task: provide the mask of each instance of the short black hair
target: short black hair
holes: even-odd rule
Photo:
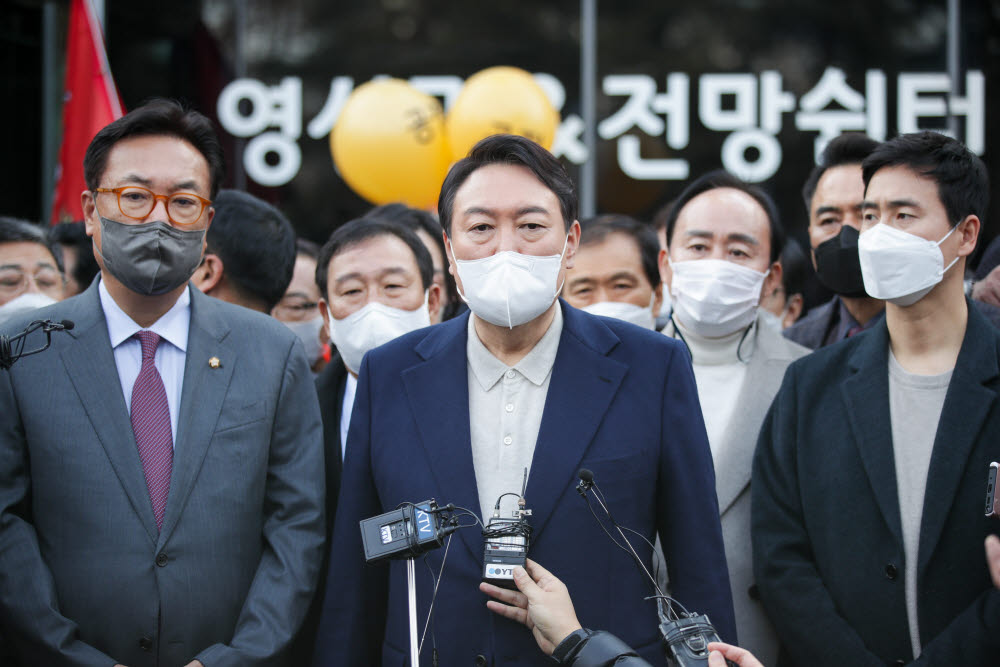
[[[92,238],[87,235],[83,221],[58,223],[49,229],[48,237],[53,246],[68,246],[76,249],[76,261],[72,273],[73,280],[84,289],[91,283],[100,270],[94,255]],[[62,247],[57,258],[64,260],[62,256]]]
[[[661,282],[658,266],[658,258],[660,247],[656,234],[652,227],[629,216],[618,214],[606,214],[581,221],[581,233],[580,247],[603,242],[610,234],[617,233],[623,234],[634,240],[639,250],[641,263],[643,270],[651,285],[655,289]]]
[[[433,215],[426,211],[410,207],[402,203],[390,203],[373,208],[365,214],[365,218],[376,219],[383,219],[400,224],[414,231],[423,230],[434,239],[436,244],[440,249],[443,257],[446,253],[442,234],[442,227],[440,223]]]
[[[294,229],[286,217],[273,206],[247,193],[234,190],[221,190],[214,201],[215,214],[206,236],[207,244],[206,253],[216,254],[223,261],[225,277],[243,297],[260,302],[268,312],[281,300],[292,278],[296,254]]]
[[[959,141],[934,131],[922,131],[898,136],[880,145],[862,164],[863,179],[866,193],[872,177],[879,169],[902,166],[932,180],[937,184],[938,194],[953,227],[970,215],[976,215],[984,225],[989,199],[989,180],[987,170],[981,159]]]
[[[807,258],[802,246],[795,238],[789,237],[786,242],[781,254],[782,274],[782,285],[785,291],[786,299],[796,294],[804,294],[807,271]]]
[[[443,261],[444,276],[446,296],[449,303],[449,307],[460,302],[454,278],[448,270],[448,258],[442,233],[443,229],[440,222],[430,213],[420,209],[412,208],[401,203],[391,203],[376,207],[369,211],[365,217],[386,220],[400,224],[416,232],[422,230],[430,236],[440,251]]]
[[[335,256],[347,249],[368,240],[382,236],[394,236],[400,239],[413,251],[424,291],[429,289],[433,283],[433,263],[430,253],[415,232],[397,223],[387,220],[365,216],[350,221],[337,228],[322,247],[317,262],[316,281],[324,300],[329,301],[327,285],[329,266]]]
[[[57,251],[43,229],[38,225],[29,221],[12,217],[0,216],[0,244],[23,242],[35,243],[46,248],[52,255],[57,267],[60,272],[64,270],[61,253]]]
[[[209,199],[213,199],[221,186],[225,173],[225,161],[222,147],[211,121],[205,116],[197,111],[186,109],[177,101],[159,98],[152,100],[130,112],[101,129],[89,144],[83,162],[86,187],[92,191],[99,187],[110,151],[117,142],[134,137],[163,135],[176,137],[186,141],[196,148],[205,158],[209,167],[210,183]]]
[[[829,142],[823,151],[817,164],[810,173],[802,189],[802,194],[807,213],[811,214],[812,206],[812,200],[819,182],[825,172],[831,168],[847,165],[859,165],[879,146],[879,142],[861,133],[845,133],[836,137]]]
[[[657,210],[652,219],[652,226],[655,231],[658,232],[666,229],[667,221],[677,201],[676,199],[672,199]]]
[[[785,242],[785,233],[780,220],[777,207],[773,200],[762,188],[745,182],[725,170],[716,170],[703,175],[687,186],[676,200],[668,216],[666,224],[666,242],[670,245],[678,217],[686,205],[697,196],[711,190],[725,188],[738,190],[752,197],[764,210],[769,222],[770,236],[770,264],[779,259]]]
[[[521,166],[530,170],[558,199],[566,232],[577,218],[578,203],[575,187],[564,166],[548,151],[536,143],[521,136],[500,134],[488,137],[480,141],[472,148],[467,156],[452,166],[443,183],[438,203],[438,211],[443,229],[450,237],[454,200],[458,189],[472,173],[482,167],[495,164]]]
[[[320,250],[320,246],[312,241],[302,238],[297,238],[295,243],[296,251],[296,257],[301,256],[305,256],[317,261]]]

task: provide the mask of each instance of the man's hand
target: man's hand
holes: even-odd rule
[[[763,665],[747,650],[724,643],[720,642],[711,642],[708,646],[710,654],[708,663],[710,667],[726,667],[725,659],[735,663],[740,667],[763,667]]]
[[[1000,306],[1000,265],[992,270],[983,280],[976,282],[973,286],[971,295],[973,299],[991,304],[996,306]]]
[[[520,592],[504,589],[485,583],[480,583],[480,590],[500,601],[487,601],[487,607],[493,612],[526,625],[531,630],[540,648],[546,655],[550,655],[558,644],[571,633],[581,628],[566,587],[560,580],[529,558],[526,562],[527,569],[514,567],[514,581]]]
[[[204,665],[198,660],[193,660],[184,667],[204,667]]]
[[[988,565],[994,586],[1000,589],[1000,539],[995,535],[991,535],[986,538],[985,545]]]

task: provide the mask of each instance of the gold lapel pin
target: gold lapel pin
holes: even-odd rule
[[[212,356],[208,361],[209,366],[213,369],[217,369],[221,367],[221,363],[218,357]]]

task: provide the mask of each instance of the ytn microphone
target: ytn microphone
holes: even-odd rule
[[[587,493],[593,489],[593,495],[627,547],[622,547],[609,532],[608,535],[616,545],[629,553],[652,584],[656,594],[659,628],[664,641],[666,657],[669,663],[677,667],[707,667],[709,658],[708,643],[721,641],[718,634],[707,615],[688,612],[679,602],[664,594],[632,546],[621,527],[614,519],[607,507],[601,493],[594,480],[594,473],[587,469],[579,469],[578,476],[580,480],[575,490],[585,499],[593,512]],[[674,604],[681,609],[680,614],[673,609]],[[736,667],[732,662],[726,661],[730,665]],[[594,512],[595,519],[600,521]]]
[[[513,571],[516,566],[524,567],[526,563],[532,530],[527,518],[532,515],[532,511],[526,508],[525,496],[527,477],[527,468],[525,468],[521,494],[517,501],[517,508],[509,518],[499,516],[502,498],[516,493],[505,493],[498,498],[493,515],[488,524],[483,529],[484,551],[483,581],[502,588],[515,589]]]

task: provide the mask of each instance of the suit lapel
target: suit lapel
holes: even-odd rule
[[[945,397],[932,452],[925,492],[920,535],[918,572],[922,573],[935,549],[982,426],[996,400],[996,391],[984,385],[998,376],[997,340],[995,331],[970,302],[968,324],[954,372]]]
[[[616,335],[599,321],[589,318],[559,301],[563,309],[564,325],[553,369],[530,471],[526,495],[527,507],[533,510],[533,528],[536,536],[543,530],[558,503],[576,482],[580,462],[615,396],[627,371],[627,366],[605,356],[620,342]]]
[[[479,514],[479,498],[472,456],[469,406],[467,358],[466,349],[468,319],[467,315],[436,326],[430,330],[428,335],[415,349],[424,361],[402,372],[402,379],[423,448],[436,484],[438,500],[467,508]],[[478,531],[461,529],[457,534],[475,559],[482,559],[482,544]]]
[[[175,440],[174,459],[169,492],[159,544],[165,543],[176,526],[212,438],[232,376],[235,365],[240,362],[236,351],[224,342],[230,328],[219,316],[210,299],[198,290],[191,288],[191,320],[186,357],[177,436]],[[221,363],[217,369],[208,365],[211,357],[217,357]]]
[[[324,447],[326,456],[327,488],[334,493],[328,493],[328,508],[335,508],[336,492],[339,488],[342,471],[342,455],[343,449],[340,434],[340,425],[342,417],[344,397],[348,373],[339,354],[335,354],[317,379],[317,394],[323,419]],[[328,510],[327,521],[331,526],[334,518]]]
[[[70,333],[73,340],[62,347],[61,358],[81,403],[134,510],[141,520],[151,541],[156,542],[158,533],[149,494],[124,398],[98,290],[97,280],[78,301],[79,305],[72,318],[76,326]]]
[[[896,539],[898,545],[902,546],[902,536],[890,419],[888,379],[888,330],[883,320],[861,338],[848,361],[852,374],[841,386],[841,395],[845,405],[851,432],[872,490],[887,526]]]
[[[770,330],[763,327],[758,320],[755,350],[749,361],[746,374],[736,402],[736,407],[724,433],[723,441],[717,449],[715,464],[716,484],[720,515],[724,514],[750,483],[752,463],[756,441],[756,435],[760,430],[765,415],[781,383],[786,366],[791,360],[790,356],[783,356],[767,338]]]

